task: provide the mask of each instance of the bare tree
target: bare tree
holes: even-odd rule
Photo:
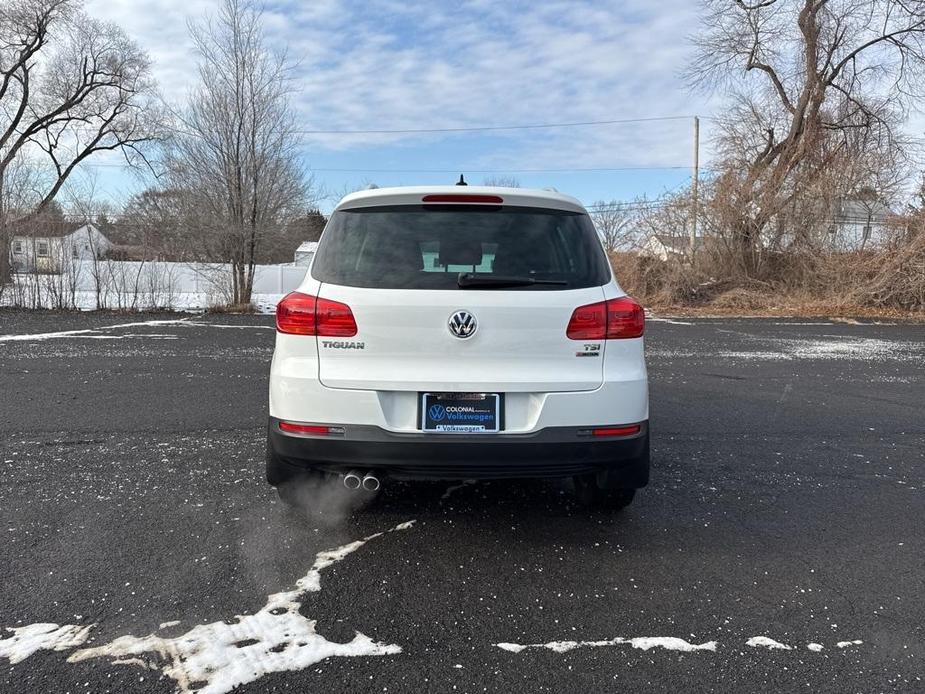
[[[175,189],[187,191],[187,218],[195,218],[206,256],[231,264],[230,297],[234,305],[250,302],[258,250],[268,237],[276,232],[296,210],[302,210],[308,186],[299,159],[295,117],[288,102],[290,64],[285,54],[272,51],[263,32],[261,11],[253,0],[221,0],[217,15],[189,27],[199,56],[199,82],[190,95],[187,106],[179,116],[180,128],[168,158]]]
[[[621,250],[628,250],[634,246],[637,240],[634,235],[634,208],[615,200],[608,202],[601,200],[593,204],[590,209],[592,219],[606,251],[612,253]]]
[[[722,209],[737,250],[740,272],[752,277],[759,271],[764,234],[777,216],[785,213],[802,193],[825,178],[843,177],[843,187],[859,187],[859,180],[898,170],[905,145],[896,128],[911,100],[920,95],[925,59],[925,3],[921,0],[704,0],[703,31],[696,40],[700,53],[689,75],[693,83],[729,91],[734,97],[722,126],[720,145],[723,172],[717,182],[716,205]],[[893,167],[883,167],[883,160],[891,161]]]
[[[9,242],[12,226],[30,215],[39,214],[55,197],[80,163],[99,152],[119,151],[131,165],[144,162],[146,145],[158,138],[160,118],[148,58],[118,26],[90,18],[82,11],[79,0],[7,0],[0,8],[0,283],[9,280]],[[42,175],[34,177],[27,208],[19,207],[24,202],[21,190],[10,196],[7,186],[17,187],[16,177],[26,166],[38,167]]]

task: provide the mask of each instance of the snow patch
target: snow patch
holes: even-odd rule
[[[63,651],[81,646],[88,638],[92,625],[85,626],[73,625],[60,625],[52,623],[37,623],[25,626],[5,629],[0,629],[0,656],[8,659],[11,664],[15,664],[24,660],[40,650]],[[3,631],[10,631],[13,635],[9,637],[3,637]]]
[[[837,643],[836,646],[841,649],[849,647],[853,645],[859,645],[863,644],[863,640],[854,640],[850,641],[842,641]]]
[[[808,645],[807,643],[807,648],[811,651],[815,652],[819,652],[823,650],[824,647],[820,644],[816,643],[809,643]]]
[[[655,648],[684,652],[707,651],[716,651],[717,641],[711,641],[701,644],[693,644],[683,639],[675,637],[644,637],[626,638],[618,637],[610,640],[590,641],[556,641],[540,644],[496,643],[496,647],[512,653],[519,653],[527,649],[546,649],[558,653],[564,653],[579,648],[595,648],[628,645],[634,648],[646,651]]]
[[[339,547],[319,552],[311,568],[296,584],[295,589],[270,595],[265,606],[254,614],[238,615],[233,618],[196,626],[176,638],[166,638],[153,634],[139,637],[127,634],[101,646],[80,649],[71,654],[66,662],[75,663],[98,658],[109,658],[113,664],[132,665],[159,672],[174,680],[182,693],[225,694],[241,685],[255,681],[269,673],[301,670],[330,657],[378,656],[402,653],[401,646],[378,642],[359,632],[348,642],[331,642],[315,631],[316,622],[301,615],[302,598],[308,593],[321,591],[321,572],[335,563],[341,561],[370,541],[392,532],[412,528],[414,520]],[[85,626],[48,624],[33,624],[0,631],[0,657],[7,657],[13,665],[42,649],[60,651],[84,646],[94,625]],[[159,631],[181,623],[175,620],[160,623]],[[2,638],[3,631],[13,632],[11,637]]]
[[[401,646],[377,642],[357,631],[351,641],[345,643],[331,642],[315,631],[316,622],[300,615],[301,601],[305,593],[321,591],[321,571],[342,560],[375,538],[412,527],[414,520],[336,548],[319,552],[309,572],[297,581],[295,589],[270,595],[265,606],[254,614],[236,616],[232,619],[196,626],[181,636],[165,638],[152,634],[141,637],[126,635],[102,646],[78,650],[67,659],[74,663],[96,658],[110,657],[114,663],[141,663],[152,669],[157,669],[175,681],[183,693],[195,691],[201,694],[224,694],[243,684],[255,681],[269,673],[301,670],[330,657],[377,656],[401,653]]]
[[[910,341],[849,337],[831,335],[824,339],[764,339],[757,341],[765,348],[752,351],[722,351],[715,355],[721,358],[736,360],[843,360],[868,361],[905,361],[921,359],[925,350],[920,342]]]
[[[746,645],[753,647],[764,647],[769,649],[788,650],[794,650],[791,646],[779,642],[764,636],[758,636],[747,639]]]

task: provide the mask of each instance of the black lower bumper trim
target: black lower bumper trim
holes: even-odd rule
[[[321,437],[293,435],[280,431],[278,419],[270,418],[268,429],[269,465],[274,464],[282,468],[267,477],[279,479],[310,469],[332,472],[345,472],[351,469],[376,469],[379,473],[402,479],[477,479],[531,477],[562,477],[602,471],[626,472],[627,486],[643,486],[648,478],[648,422],[640,422],[640,432],[629,437],[596,439],[587,435],[588,428],[549,428],[530,434],[496,434],[474,435],[437,434],[396,434],[377,427],[346,425],[343,437]]]

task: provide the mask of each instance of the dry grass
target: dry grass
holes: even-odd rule
[[[214,305],[209,307],[205,312],[212,314],[253,314],[257,312],[257,309],[255,305],[251,303],[245,304],[236,304]]]
[[[766,279],[733,279],[733,273],[723,270],[722,258],[701,257],[693,264],[672,260],[666,261],[630,254],[616,254],[612,258],[615,273],[623,288],[647,307],[660,313],[678,315],[756,315],[823,318],[844,317],[903,319],[925,321],[925,240],[920,244],[909,244],[898,249],[846,254],[828,254],[783,255],[770,259]]]

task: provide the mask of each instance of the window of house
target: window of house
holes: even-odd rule
[[[16,254],[22,254],[23,252],[23,245],[21,241],[15,241],[13,244],[13,253]]]
[[[72,258],[76,259],[79,258],[79,250],[77,246],[76,245],[72,245]]]
[[[37,241],[37,256],[42,257],[49,257],[49,245],[47,241]]]

